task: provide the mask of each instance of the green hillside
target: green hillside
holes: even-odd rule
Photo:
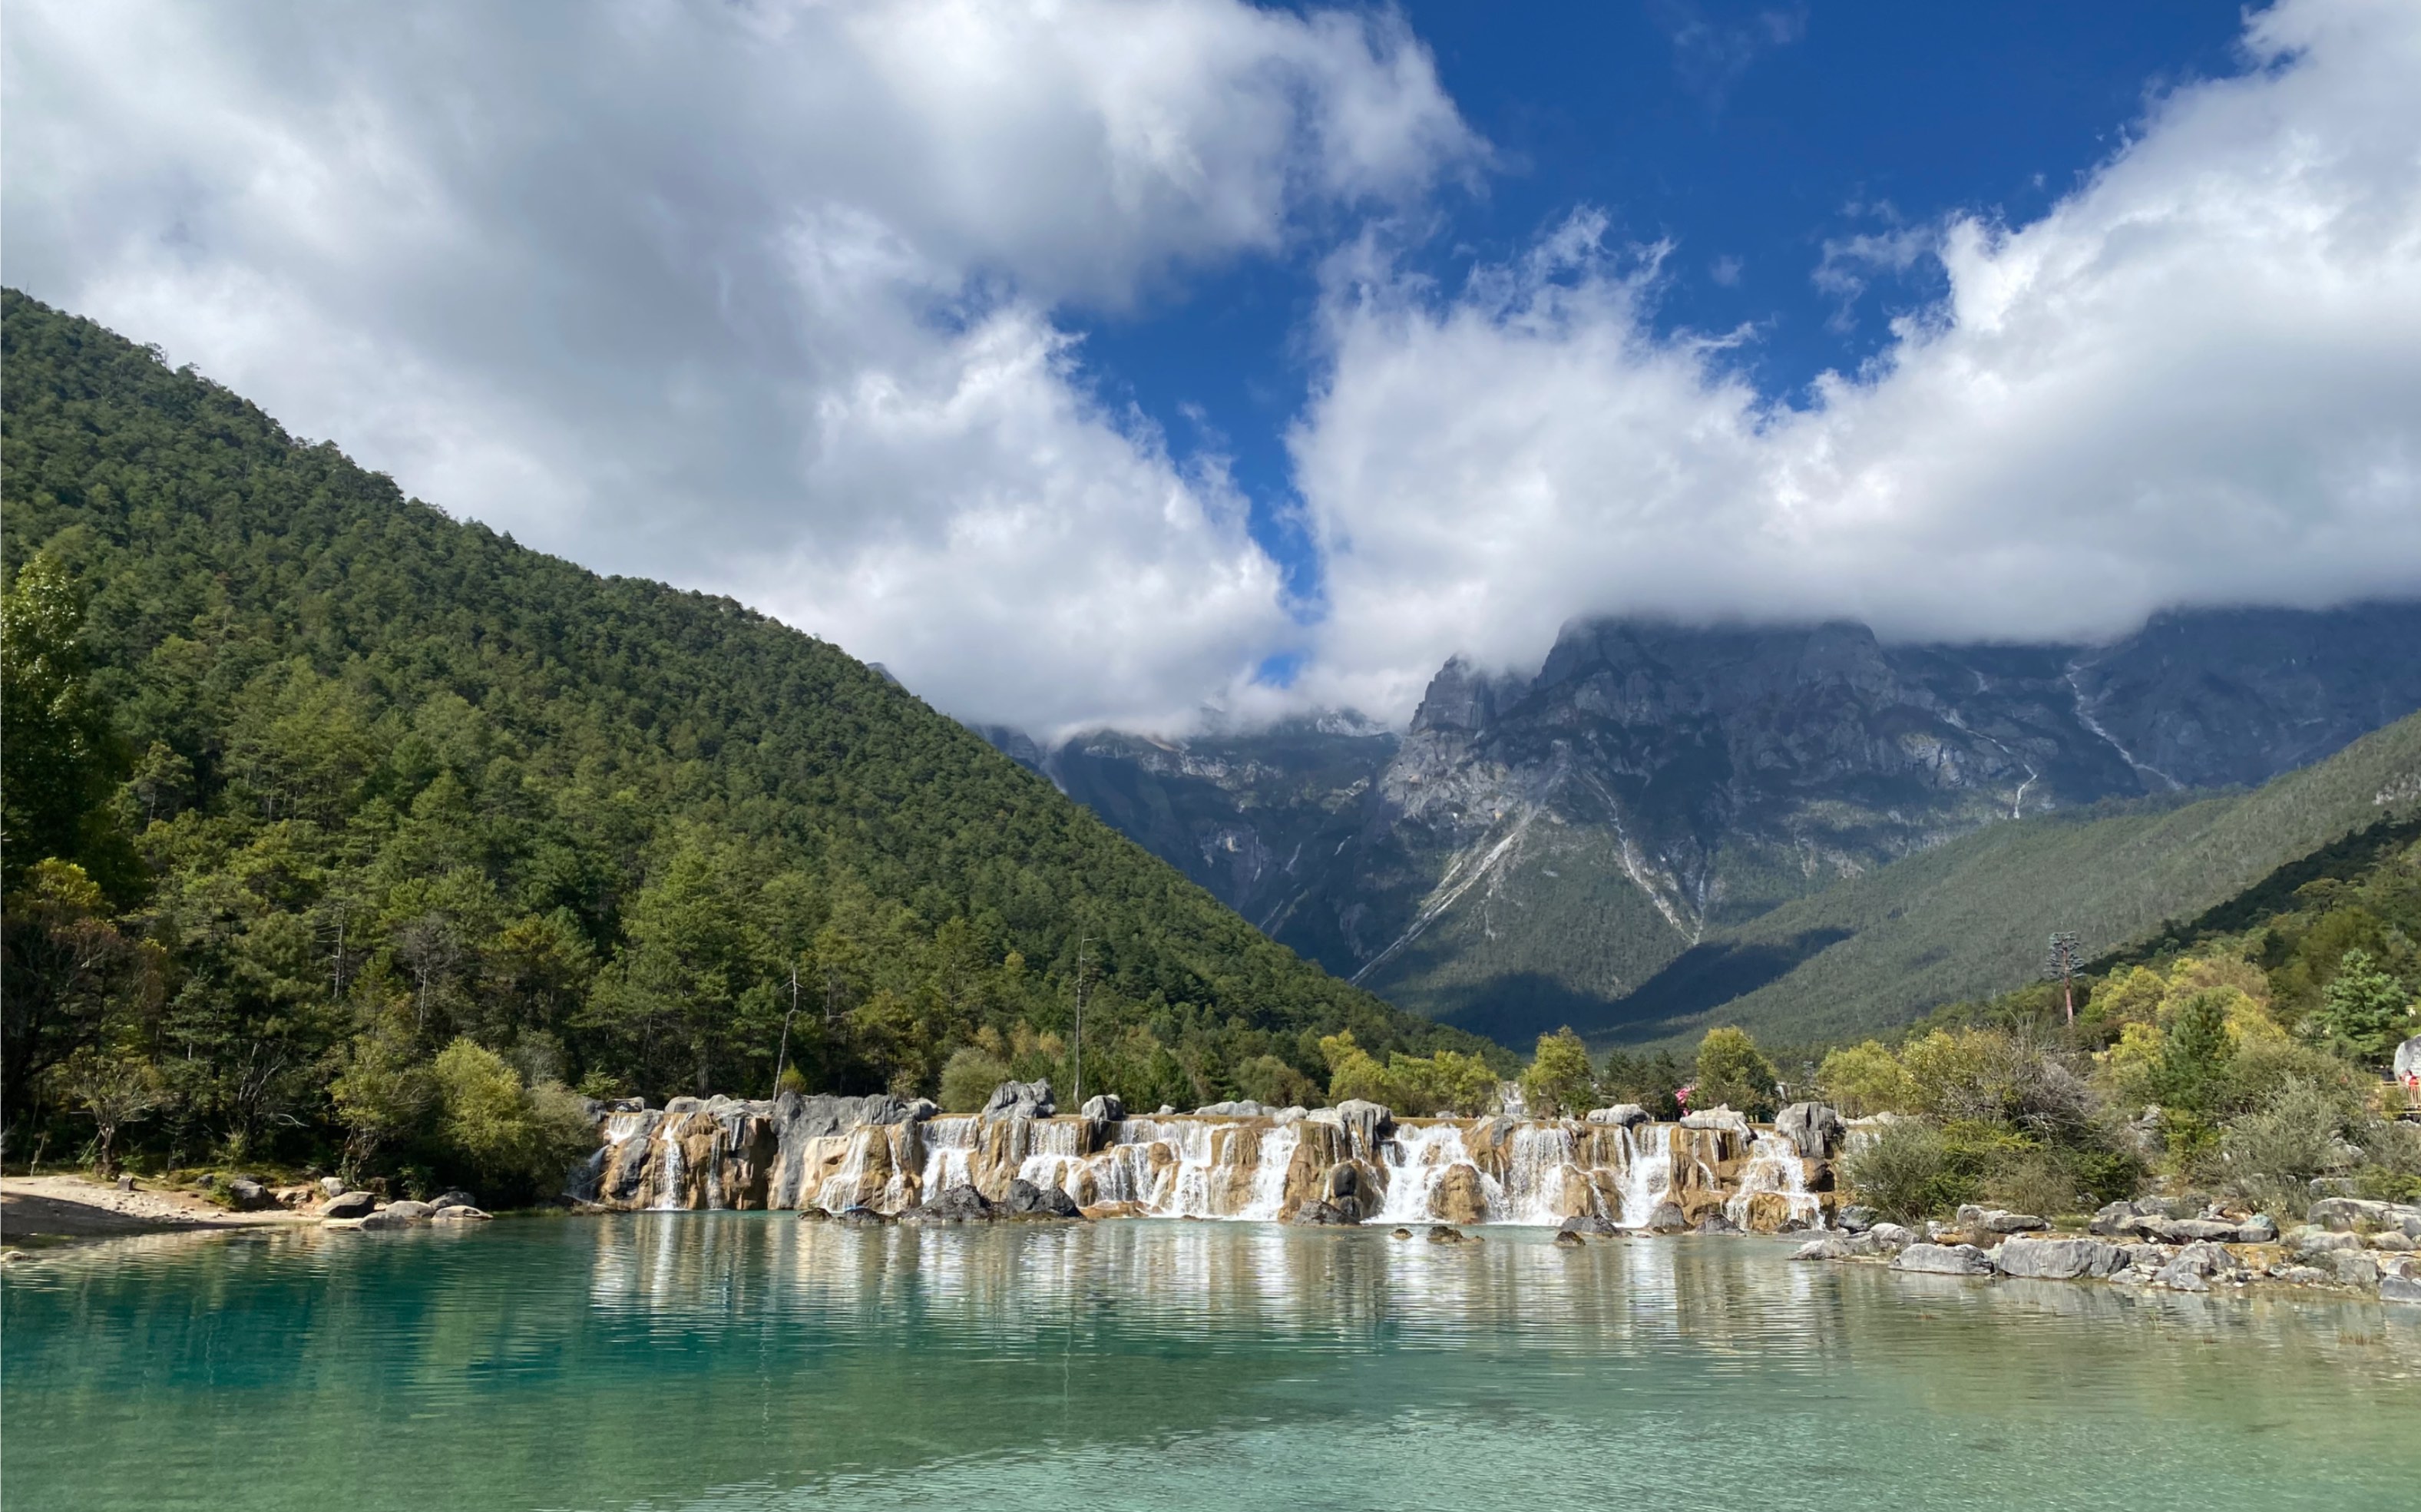
[[[2104,956],[2164,934],[2171,923],[2219,907],[2280,868],[2355,831],[2421,810],[2421,716],[2412,716],[2354,742],[2333,757],[2245,793],[2101,805],[1999,824],[1832,887],[1702,942],[1584,1032],[1599,1043],[1695,1039],[1710,1023],[1740,1023],[1770,1042],[1810,1045],[1891,1030],[1944,1004],[2006,992],[2038,974],[2053,930],[2075,931],[2088,956]]]
[[[407,497],[326,444],[304,444],[242,398],[104,330],[9,291],[5,298],[4,538],[9,600],[7,873],[9,959],[6,1105],[20,1133],[64,1104],[45,1072],[81,1052],[160,1090],[148,1134],[184,1153],[367,1138],[342,1095],[464,1037],[499,1056],[529,1086],[555,1079],[597,1091],[767,1093],[782,1059],[816,1089],[934,1091],[954,1053],[967,1071],[1065,1072],[1080,949],[1086,972],[1086,1083],[1148,1105],[1249,1092],[1279,1065],[1322,1074],[1316,1037],[1350,1026],[1364,1047],[1414,1050],[1475,1042],[1405,1015],[1303,962],[1041,780],[838,649],[722,599],[593,574]]]

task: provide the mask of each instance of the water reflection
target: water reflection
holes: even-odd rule
[[[1889,1485],[2030,1506],[2161,1499],[2192,1483],[2200,1505],[2392,1504],[2421,1442],[2421,1317],[2373,1304],[2135,1293],[2110,1286],[1969,1281],[1787,1261],[1788,1244],[1757,1239],[1622,1239],[1565,1248],[1525,1233],[1452,1246],[1351,1231],[1168,1221],[1049,1226],[855,1228],[774,1214],[644,1214],[382,1235],[309,1232],[92,1249],[11,1269],[1,1287],[10,1505],[310,1508],[896,1504],[1061,1505],[1079,1490],[1107,1504],[1271,1505],[1316,1486],[1343,1505],[1510,1505],[1590,1486],[1609,1499],[1861,1507]]]

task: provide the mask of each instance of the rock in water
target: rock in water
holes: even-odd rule
[[[1410,1239],[1414,1237],[1412,1231],[1405,1227],[1398,1227],[1391,1232],[1390,1238],[1394,1239],[1402,1240]]]
[[[2382,1302],[2421,1304],[2421,1280],[2394,1276],[2382,1278],[2379,1284],[2379,1295]]]
[[[1925,1273],[1961,1275],[1990,1275],[1992,1270],[1991,1262],[1980,1249],[1969,1244],[1945,1245],[1918,1242],[1905,1249],[1894,1262],[1894,1269]]]
[[[1010,1182],[996,1210],[999,1215],[1015,1218],[1074,1219],[1082,1217],[1082,1212],[1072,1196],[1058,1187],[1043,1187],[1017,1177]]]
[[[455,1204],[434,1209],[429,1216],[430,1220],[437,1223],[457,1223],[487,1221],[492,1216],[478,1208],[467,1204]]]
[[[1086,1099],[1080,1109],[1081,1116],[1092,1121],[1113,1123],[1123,1121],[1127,1115],[1121,1099],[1113,1094],[1104,1094]]]
[[[1584,1240],[1578,1232],[1566,1228],[1557,1230],[1553,1242],[1558,1245],[1578,1247],[1584,1244]]]
[[[936,1224],[979,1222],[991,1219],[994,1214],[993,1205],[974,1186],[963,1184],[950,1188],[937,1196],[903,1213],[901,1217],[904,1222]]]
[[[1658,1234],[1671,1234],[1684,1232],[1688,1226],[1686,1216],[1679,1204],[1668,1201],[1659,1204],[1650,1214],[1647,1226],[1650,1232]]]
[[[1450,1224],[1476,1224],[1486,1222],[1488,1216],[1486,1197],[1477,1168],[1466,1162],[1456,1162],[1444,1174],[1431,1196],[1431,1216]]]
[[[1565,1219],[1558,1231],[1578,1234],[1607,1236],[1617,1236],[1622,1232],[1615,1223],[1601,1217],[1591,1216],[1575,1216]]]
[[[1851,1205],[1841,1208],[1837,1215],[1838,1225],[1843,1232],[1853,1234],[1866,1232],[1876,1225],[1879,1216],[1874,1208],[1861,1205]]]
[[[1591,1124],[1607,1125],[1627,1130],[1634,1125],[1650,1121],[1650,1116],[1645,1108],[1635,1103],[1624,1103],[1588,1111],[1585,1120]]]
[[[2002,1245],[1995,1266],[2004,1275],[2045,1279],[2073,1279],[2083,1277],[2106,1277],[2125,1266],[2127,1254],[2117,1246],[2089,1239],[2042,1239],[2012,1237]]]
[[[1002,1083],[993,1090],[979,1115],[987,1120],[1011,1117],[1046,1118],[1054,1115],[1055,1109],[1051,1083],[1047,1079],[1025,1083],[1009,1082]]]
[[[1293,1224],[1310,1226],[1351,1226],[1358,1224],[1358,1218],[1327,1202],[1315,1200],[1302,1205],[1287,1221]]]
[[[367,1218],[376,1208],[376,1198],[368,1192],[354,1191],[341,1193],[322,1204],[318,1210],[320,1217],[347,1220]]]
[[[1438,1225],[1430,1228],[1428,1235],[1429,1241],[1434,1243],[1461,1243],[1466,1241],[1466,1237],[1459,1230],[1451,1226]]]
[[[1799,1102],[1785,1108],[1775,1120],[1775,1131],[1791,1140],[1800,1156],[1806,1160],[1826,1160],[1838,1148],[1846,1134],[1846,1126],[1836,1111],[1828,1105],[1815,1102]]]

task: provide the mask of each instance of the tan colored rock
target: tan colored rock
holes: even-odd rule
[[[1430,1216],[1448,1224],[1477,1224],[1488,1221],[1488,1206],[1479,1170],[1468,1162],[1456,1162],[1445,1174],[1431,1194]]]

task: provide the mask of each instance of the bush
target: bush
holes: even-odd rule
[[[1316,1105],[1321,1094],[1317,1083],[1277,1055],[1265,1053],[1240,1063],[1233,1075],[1238,1094],[1246,1099],[1278,1108]]]
[[[1817,1074],[1820,1094],[1846,1116],[1862,1117],[1882,1112],[1910,1112],[1913,1095],[1911,1083],[1898,1059],[1880,1042],[1868,1040],[1857,1046],[1835,1050],[1826,1055]]]
[[[1012,1079],[1008,1063],[979,1048],[968,1045],[953,1052],[945,1063],[940,1080],[938,1102],[945,1112],[963,1114],[979,1112],[997,1085]]]
[[[2070,1165],[2047,1151],[2031,1151],[2004,1162],[1984,1185],[1992,1201],[2014,1211],[2047,1216],[2072,1213],[2079,1210],[2079,1185]]]
[[[436,1091],[439,1150],[454,1172],[469,1176],[490,1201],[513,1201],[556,1189],[575,1162],[595,1146],[595,1135],[578,1098],[556,1083],[524,1088],[517,1072],[497,1054],[467,1039],[457,1039],[431,1063],[430,1076]]]
[[[1840,1171],[1857,1198],[1892,1220],[1912,1224],[1964,1200],[1973,1190],[1973,1182],[1953,1168],[1952,1153],[1940,1131],[1919,1119],[1900,1119],[1886,1125],[1844,1156]]]
[[[2343,1138],[2347,1115],[2338,1099],[2322,1087],[2299,1079],[2289,1079],[2263,1109],[2231,1119],[2220,1133],[2219,1151],[2224,1182],[2233,1192],[2275,1213],[2293,1214],[2304,1207],[2312,1178],[2340,1170],[2351,1161]]]

